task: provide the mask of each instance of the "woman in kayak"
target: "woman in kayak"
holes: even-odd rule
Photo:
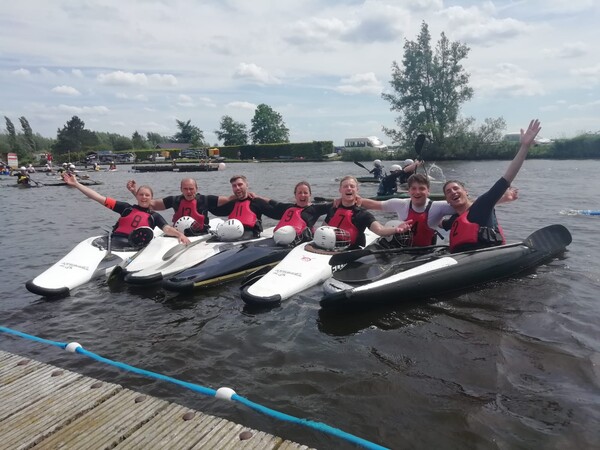
[[[352,176],[344,176],[340,182],[339,191],[341,195],[339,206],[331,206],[324,222],[327,225],[345,230],[350,235],[350,249],[359,246],[364,246],[365,242],[365,236],[364,231],[368,228],[374,233],[380,236],[389,236],[406,232],[411,229],[412,220],[409,220],[395,227],[387,227],[378,222],[372,214],[363,208],[357,206],[358,182],[356,178]]]
[[[505,244],[505,240],[503,232],[496,219],[494,207],[510,186],[520,169],[541,128],[539,120],[531,121],[526,131],[521,129],[520,147],[516,155],[509,165],[504,175],[484,194],[480,196],[474,201],[470,199],[463,183],[455,180],[448,181],[444,184],[443,189],[448,204],[454,208],[455,214],[443,222],[443,228],[450,231],[450,251],[457,252]]]
[[[151,210],[150,207],[153,196],[152,188],[145,186],[141,186],[136,192],[137,205],[132,205],[125,202],[118,201],[112,198],[103,196],[87,186],[82,185],[74,174],[65,171],[63,178],[66,184],[76,188],[89,198],[120,214],[121,216],[113,228],[113,235],[128,237],[131,232],[138,228],[147,226],[151,228],[158,227],[167,235],[177,237],[179,242],[185,244],[190,244],[189,239],[182,233],[173,227],[167,224],[166,220],[158,213]]]

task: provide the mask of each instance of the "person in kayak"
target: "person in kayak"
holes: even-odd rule
[[[234,198],[227,203],[216,208],[213,213],[218,216],[226,216],[230,219],[237,219],[243,225],[244,229],[243,236],[239,239],[247,239],[259,237],[263,230],[262,223],[262,214],[274,219],[280,219],[276,215],[268,201],[263,198],[253,195],[249,195],[247,178],[242,175],[235,175],[230,178],[230,182]]]
[[[310,184],[305,181],[300,181],[294,188],[295,203],[280,202],[266,199],[273,208],[272,215],[278,217],[279,221],[275,227],[274,234],[274,238],[278,244],[287,245],[291,244],[296,245],[302,242],[306,242],[312,240],[315,224],[319,217],[326,215],[331,207],[331,203],[322,203],[312,204],[311,197],[312,193]]]
[[[26,167],[22,166],[21,168],[20,166],[19,172],[13,174],[17,177],[17,184],[20,185],[25,186],[29,186],[31,180],[30,176],[27,171]]]
[[[180,183],[180,187],[181,195],[168,196],[161,199],[153,199],[151,203],[151,209],[157,211],[165,210],[172,208],[175,212],[172,218],[173,223],[184,216],[192,217],[199,226],[188,234],[195,234],[204,233],[208,230],[209,218],[208,213],[210,212],[216,215],[214,211],[218,207],[230,201],[236,197],[229,197],[210,195],[201,195],[198,191],[198,186],[196,180],[192,178],[183,178]],[[134,179],[127,182],[127,188],[135,197],[137,190],[137,185]]]
[[[354,248],[365,245],[365,236],[364,231],[368,228],[374,233],[380,236],[391,236],[395,234],[407,232],[410,228],[413,220],[409,220],[395,227],[387,227],[378,222],[370,212],[363,208],[356,205],[358,190],[358,180],[353,176],[344,176],[340,182],[339,190],[341,197],[336,206],[332,205],[324,221],[324,224],[341,229],[348,233],[350,238],[350,248]]]
[[[148,186],[142,186],[137,189],[136,198],[138,203],[135,206],[125,202],[118,201],[112,198],[103,196],[87,186],[82,185],[74,174],[65,171],[62,176],[65,183],[68,185],[76,188],[89,198],[116,212],[121,216],[113,228],[113,235],[119,236],[128,237],[131,232],[140,227],[161,228],[166,235],[177,237],[178,241],[183,244],[189,244],[190,240],[182,233],[173,227],[167,224],[166,220],[158,213],[151,209],[151,203],[153,195],[152,189]]]
[[[522,166],[530,148],[535,143],[535,138],[541,129],[539,119],[531,120],[527,130],[521,129],[520,147],[516,155],[509,165],[505,173],[489,190],[474,201],[470,199],[463,183],[455,180],[447,181],[442,188],[447,202],[455,209],[455,214],[443,222],[443,228],[450,231],[450,252],[457,252],[505,244],[504,233],[498,223],[494,208],[496,204],[510,186]]]
[[[373,177],[378,180],[382,180],[385,176],[385,173],[383,165],[381,161],[382,160],[377,159],[373,161],[374,168],[369,171],[369,173],[373,174]]]
[[[416,173],[418,166],[422,164],[422,161],[414,161],[411,159],[407,159],[401,164],[403,166],[395,164],[390,167],[390,174],[384,177],[380,182],[377,193],[378,196],[386,196],[396,194],[398,184],[404,184],[413,173]]]

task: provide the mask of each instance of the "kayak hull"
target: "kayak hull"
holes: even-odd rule
[[[255,306],[275,306],[294,295],[304,290],[323,282],[333,274],[329,261],[334,252],[321,251],[314,249],[310,243],[303,243],[291,250],[283,260],[261,278],[253,284],[244,286],[241,292],[242,300],[247,304]],[[374,242],[377,236],[368,229],[365,233],[367,245]]]
[[[527,241],[479,250],[452,254],[446,253],[422,256],[423,263],[415,266],[413,261],[407,266],[405,260],[376,281],[351,282],[346,274],[345,281],[330,279],[323,285],[325,293],[319,304],[325,309],[340,309],[359,308],[431,297],[452,292],[464,290],[485,283],[517,275],[530,270],[560,255],[571,241],[571,235],[562,225],[554,225],[538,231],[543,231],[553,227],[561,227],[552,229],[560,234],[548,235],[548,239],[538,240],[534,245]]]

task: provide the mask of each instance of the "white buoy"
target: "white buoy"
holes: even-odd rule
[[[72,342],[66,345],[65,350],[69,352],[74,353],[76,352],[77,348],[82,348],[82,347],[79,343],[75,342]]]
[[[226,164],[222,162],[218,164],[218,170],[221,171],[226,169]]]
[[[231,400],[232,396],[237,393],[232,389],[227,387],[222,387],[218,389],[217,389],[215,397],[219,399],[227,400]]]

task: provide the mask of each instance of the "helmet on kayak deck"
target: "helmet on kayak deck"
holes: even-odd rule
[[[403,233],[397,233],[393,235],[385,237],[379,240],[379,244],[387,248],[391,248],[408,247],[412,246],[413,240],[413,233],[411,229]],[[391,220],[385,223],[385,227],[396,227],[404,222],[400,220]]]
[[[297,236],[296,230],[292,226],[288,225],[277,229],[273,234],[273,239],[277,245],[286,246],[294,242]]]
[[[217,227],[216,234],[219,239],[223,241],[234,241],[239,239],[243,236],[244,232],[244,228],[242,223],[237,219],[229,219]]]
[[[395,164],[390,167],[390,172],[401,171],[402,169],[403,168],[399,165]]]
[[[198,223],[196,220],[189,216],[183,216],[178,219],[174,224],[174,228],[181,232],[186,236],[195,236],[201,234],[203,230],[202,224]]]
[[[373,161],[374,166],[379,167],[383,166],[382,165],[382,164],[381,160],[377,159]]]
[[[351,245],[351,241],[350,234],[345,230],[329,226],[321,226],[315,231],[314,235],[313,242],[317,247],[328,250],[337,251],[343,250]]]

